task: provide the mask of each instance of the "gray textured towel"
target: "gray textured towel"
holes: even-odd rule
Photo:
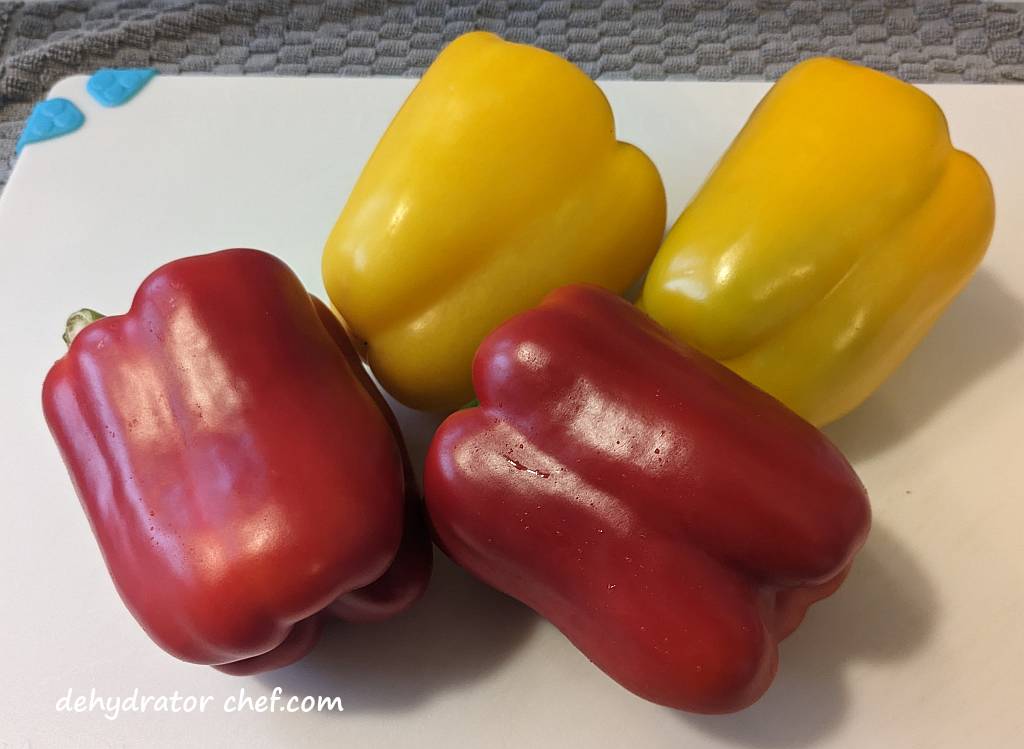
[[[273,0],[192,3],[169,0],[60,0],[49,2],[0,2],[0,187],[5,182],[13,159],[13,148],[29,109],[59,78],[108,66],[156,66],[162,73],[419,75],[446,42],[472,28],[482,28],[561,53],[596,77],[729,79],[775,77],[802,57],[827,54],[855,60],[913,81],[1024,81],[1024,4],[947,0],[697,0],[659,3],[612,0],[491,0],[446,3],[439,0],[290,2]]]

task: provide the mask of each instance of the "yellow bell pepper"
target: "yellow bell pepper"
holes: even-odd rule
[[[988,246],[994,222],[994,198],[986,171],[970,156],[952,147],[944,115],[934,101],[919,89],[884,74],[834,59],[818,58],[798,64],[775,84],[667,235],[646,280],[639,305],[674,334],[720,361],[819,426],[854,409],[896,369],[970,277]]]
[[[478,344],[494,327],[521,310],[534,306],[552,289],[572,282],[590,282],[621,293],[646,270],[664,234],[666,208],[663,184],[654,165],[637,147],[616,141],[612,110],[599,88],[579,68],[548,52],[475,31],[458,38],[439,55],[397,114],[366,165],[327,242],[323,257],[324,282],[329,296],[356,336],[366,341],[369,366],[387,391],[409,406],[431,410],[454,409],[472,398],[471,362]]]

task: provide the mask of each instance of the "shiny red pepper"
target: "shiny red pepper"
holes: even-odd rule
[[[324,609],[353,620],[379,619],[405,608],[424,590],[430,570],[430,546],[416,508],[415,490],[393,418],[365,372],[340,322],[322,303],[310,297],[287,265],[262,251],[235,249],[174,261],[157,270],[141,285],[128,314],[98,319],[76,334],[66,355],[52,366],[43,388],[43,409],[120,595],[140,624],[161,647],[179,658],[241,675],[283,666],[303,656],[316,642]]]
[[[751,704],[768,688],[777,668],[777,644],[797,626],[811,603],[835,591],[870,528],[870,509],[862,484],[838,450],[815,428],[719,364],[680,343],[626,302],[598,288],[575,286],[555,291],[537,308],[518,315],[492,332],[476,353],[473,375],[480,406],[450,415],[435,435],[427,458],[425,485],[428,513],[442,548],[457,562],[493,586],[523,601],[555,624],[593,662],[628,689],[654,702],[690,711],[729,712]]]

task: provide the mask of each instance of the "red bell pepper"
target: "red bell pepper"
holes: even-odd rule
[[[44,411],[120,595],[147,633],[165,650],[186,661],[214,665],[230,673],[251,673],[292,663],[314,647],[324,609],[352,619],[378,619],[408,606],[424,589],[430,569],[430,545],[413,503],[415,491],[391,414],[368,378],[338,319],[307,292],[285,264],[264,252],[236,249],[174,261],[158,269],[143,282],[127,315],[98,319],[69,337],[69,352],[51,368],[43,388]]]
[[[718,363],[681,344],[627,302],[595,287],[573,286],[552,292],[539,307],[518,315],[492,332],[475,355],[473,378],[480,405],[451,415],[436,433],[426,461],[425,488],[428,512],[440,545],[456,561],[483,580],[527,604],[556,625],[593,662],[628,689],[654,702],[689,711],[727,713],[752,703],[767,689],[777,668],[777,644],[796,627],[810,604],[836,590],[869,531],[870,509],[862,484],[838,450],[816,429]]]

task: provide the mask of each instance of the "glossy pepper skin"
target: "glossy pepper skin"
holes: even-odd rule
[[[424,478],[428,512],[441,547],[457,562],[488,583],[526,603],[557,626],[592,661],[622,685],[648,700],[683,710],[712,713],[738,710],[759,698],[776,672],[777,643],[796,627],[811,603],[830,594],[839,585],[868,532],[871,511],[862,485],[839,451],[815,428],[725,368],[675,340],[632,305],[596,287],[572,286],[552,292],[539,307],[506,321],[483,342],[474,361],[474,381],[481,406],[454,413],[442,424],[430,447]]]
[[[402,450],[379,392],[375,393],[338,319],[307,292],[285,264],[262,251],[235,249],[174,261],[153,272],[142,284],[127,314],[100,319],[81,330],[49,372],[43,387],[43,409],[118,591],[130,611],[156,643],[176,657],[241,675],[278,667],[302,657],[315,644],[326,608],[355,619],[378,618],[412,603],[426,583],[430,563],[424,528],[403,512],[407,502]]]
[[[485,334],[508,317],[539,302],[548,291],[571,282],[590,282],[622,293],[647,268],[661,240],[665,224],[665,196],[660,176],[651,161],[635,147],[616,141],[612,112],[601,90],[577,67],[546,51],[504,41],[481,31],[457,38],[439,55],[393,120],[364,169],[326,243],[323,258],[324,282],[331,300],[356,335],[366,342],[369,365],[386,390],[410,407],[439,411],[454,409],[472,398],[470,361]]]
[[[819,58],[798,64],[774,85],[669,233],[646,278],[640,305],[670,331],[772,394],[816,425],[826,424],[856,407],[897,368],[969,279],[988,246],[994,222],[994,197],[986,171],[969,155],[952,147],[944,113],[926,93],[887,75],[835,59]]]

